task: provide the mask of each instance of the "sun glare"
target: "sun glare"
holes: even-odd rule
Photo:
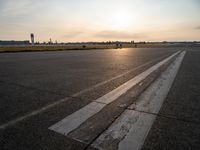
[[[112,15],[112,17],[110,19],[111,27],[116,30],[122,30],[126,29],[129,25],[129,23],[130,19],[129,14],[128,12],[124,10],[121,10]]]

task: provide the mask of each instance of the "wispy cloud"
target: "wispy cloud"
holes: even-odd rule
[[[200,30],[200,26],[198,26],[194,28],[197,30]]]
[[[74,32],[70,32],[64,35],[63,38],[67,38],[67,39],[71,38],[75,38],[85,33],[80,31],[76,31]]]
[[[148,36],[142,33],[130,33],[122,31],[108,30],[103,30],[105,31],[101,31],[95,34],[95,37],[110,39],[130,39],[135,38],[133,39],[144,38]]]
[[[28,10],[30,10],[30,7],[32,3],[30,0],[23,0],[19,3],[18,1],[8,0],[7,1],[1,2],[1,12],[5,14],[3,15],[12,15],[10,14],[14,15],[14,14],[16,15],[24,13]]]

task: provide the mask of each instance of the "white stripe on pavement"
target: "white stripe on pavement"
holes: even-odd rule
[[[106,104],[99,103],[95,102],[92,102],[81,109],[77,111],[71,115],[70,115],[65,119],[62,120],[49,128],[50,129],[62,134],[66,135],[71,131],[77,128],[77,127],[91,116],[95,114],[101,110]],[[84,115],[81,115],[82,114]]]
[[[108,104],[112,102],[128,91],[131,88],[136,85],[143,80],[149,75],[160,67],[167,62],[177,54],[180,52],[177,52],[162,61],[151,67],[142,73],[130,80],[120,86],[112,91],[103,96],[99,98],[93,102],[85,106],[79,110],[66,117],[60,121],[53,125],[49,127],[49,129],[62,134],[65,135],[72,131],[78,127],[84,122],[91,117],[100,111],[104,107]],[[92,107],[96,108],[97,109],[93,109]]]
[[[155,82],[150,85],[148,89],[144,91],[138,99],[136,103],[130,106],[129,108],[135,108],[136,110],[126,110],[107,130],[96,139],[91,146],[101,150],[106,150],[111,148],[121,150],[140,150],[151,127],[156,117],[157,116],[150,113],[158,113],[161,107],[163,102],[167,95],[172,85],[180,66],[186,52],[182,52],[176,59],[161,75]]]
[[[172,55],[160,62],[153,66],[137,76],[123,84],[117,88],[105,95],[100,98],[99,98],[96,100],[95,101],[108,104],[110,103],[119,97],[123,94],[125,93],[131,88],[136,85],[143,80],[153,72],[159,68],[161,66],[167,62],[173,57],[180,52],[176,52],[176,53]]]

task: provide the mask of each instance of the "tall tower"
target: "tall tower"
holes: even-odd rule
[[[34,45],[34,34],[32,33],[30,34],[31,40],[31,44]]]

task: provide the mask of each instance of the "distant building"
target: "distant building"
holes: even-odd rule
[[[34,34],[32,33],[30,34],[31,40],[31,44],[34,45]]]
[[[52,39],[50,37],[49,44],[53,44],[52,41]]]
[[[0,41],[0,45],[28,45],[31,43],[27,40],[23,41],[16,41],[13,40],[9,41]]]

